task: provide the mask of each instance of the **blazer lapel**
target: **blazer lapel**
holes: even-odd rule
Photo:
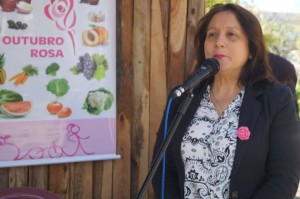
[[[254,131],[253,130],[259,114],[261,111],[261,104],[258,102],[257,97],[262,94],[262,90],[255,90],[251,87],[246,87],[244,96],[240,112],[239,125],[239,127],[244,126],[249,128],[250,132],[250,138],[248,139],[251,139],[252,134]],[[249,141],[242,141],[237,138],[237,140],[236,151],[232,170],[231,175],[231,181],[233,181],[238,171],[241,162],[248,146]]]

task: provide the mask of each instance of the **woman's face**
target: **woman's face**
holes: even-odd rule
[[[248,40],[247,36],[235,16],[231,11],[222,11],[222,12],[215,14],[209,23],[206,37],[204,45],[205,49],[205,58],[209,58],[214,57],[218,59],[220,63],[220,73],[233,75],[234,74],[239,75],[243,67],[247,61],[249,57],[249,53]]]

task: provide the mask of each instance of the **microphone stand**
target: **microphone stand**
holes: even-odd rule
[[[190,90],[190,92],[186,98],[180,105],[177,112],[175,117],[172,122],[169,130],[168,131],[166,139],[163,142],[151,166],[148,174],[143,184],[141,189],[138,194],[137,199],[142,199],[143,196],[145,191],[152,179],[157,169],[166,150],[181,120],[185,114],[194,96]]]

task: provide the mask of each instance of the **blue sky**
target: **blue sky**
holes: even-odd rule
[[[278,12],[298,13],[300,14],[300,0],[240,0],[240,4],[244,4],[244,3],[252,5],[254,5],[258,8],[263,11]]]

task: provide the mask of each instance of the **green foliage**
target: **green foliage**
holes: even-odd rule
[[[106,59],[104,55],[94,54],[93,53],[92,58],[96,65],[96,69],[93,75],[93,79],[94,78],[98,80],[100,80],[106,76],[106,71],[108,68],[108,64]]]
[[[106,59],[104,55],[97,54],[93,54],[92,57],[93,61],[97,64],[95,65],[103,65],[105,69],[108,69],[108,64]]]
[[[295,32],[294,28],[288,24],[285,20],[281,20],[277,19],[276,18],[267,20],[268,19],[260,18],[260,22],[263,30],[265,42],[267,46],[268,46],[270,51],[276,54],[280,55],[284,57],[288,57],[289,52],[294,49],[295,45],[295,41],[291,36],[292,33]]]
[[[295,46],[297,50],[300,50],[300,37],[297,37]]]
[[[208,12],[213,5],[220,3],[233,3],[238,4],[239,2],[239,0],[206,0],[205,3],[205,7],[206,5],[205,11]]]
[[[272,46],[276,45],[277,41],[277,40],[273,35],[269,33],[266,33],[263,35],[265,43],[267,46]]]
[[[69,88],[68,81],[66,79],[62,78],[60,79],[56,79],[50,80],[46,87],[47,87],[48,92],[49,91],[57,97],[57,98],[62,96],[66,94],[69,90]]]
[[[3,56],[5,56],[3,52],[1,55],[0,53],[0,69],[3,68],[3,67],[5,63],[5,57]]]
[[[30,64],[27,65],[22,68],[22,71],[28,76],[38,75],[38,68],[33,66]]]

